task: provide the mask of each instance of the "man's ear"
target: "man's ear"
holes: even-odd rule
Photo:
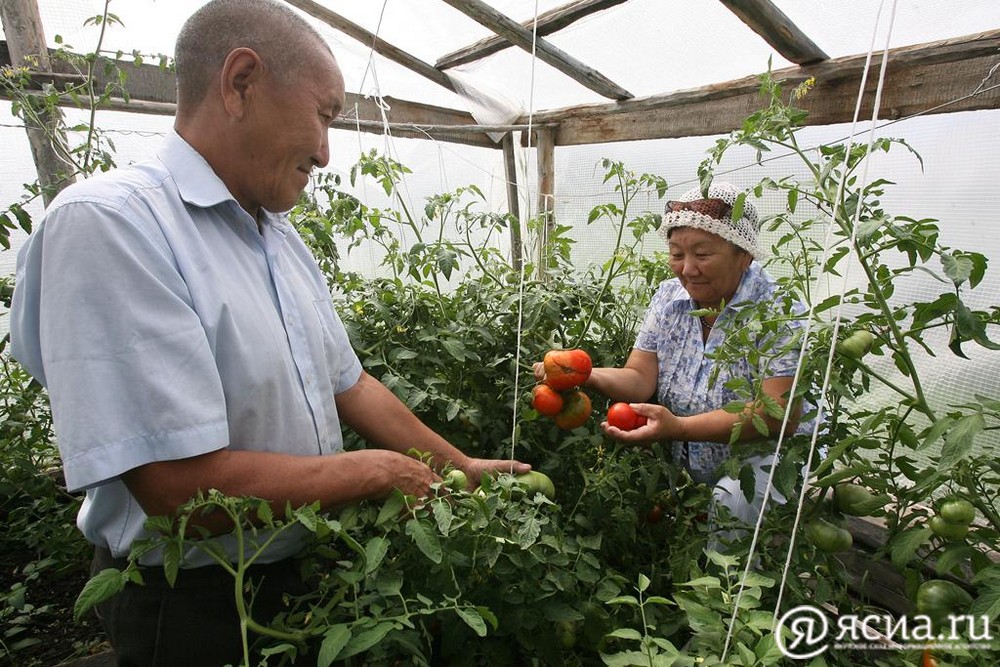
[[[223,103],[228,114],[233,118],[242,119],[246,116],[254,88],[260,85],[263,78],[264,71],[263,64],[258,54],[250,48],[241,47],[230,52],[222,68],[220,85]]]

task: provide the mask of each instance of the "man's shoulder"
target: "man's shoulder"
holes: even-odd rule
[[[145,161],[124,166],[74,183],[64,189],[54,198],[49,207],[51,211],[70,205],[89,204],[120,210],[125,208],[138,198],[160,197],[164,195],[163,184],[172,177],[161,162],[155,159]]]

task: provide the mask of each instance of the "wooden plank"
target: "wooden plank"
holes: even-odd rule
[[[803,65],[829,59],[828,55],[796,26],[786,15],[769,0],[720,0],[724,5],[760,36],[788,61]]]
[[[533,30],[539,37],[552,34],[585,17],[622,3],[627,0],[575,0],[575,1],[540,14],[537,18],[523,22],[519,25],[529,32]],[[512,46],[509,41],[498,35],[494,35],[440,57],[435,64],[437,68],[443,70],[476,61]]]
[[[383,97],[380,103],[368,97],[347,92],[344,113],[334,126],[340,129],[356,129],[355,120],[364,121],[360,131],[382,134],[382,106],[387,109],[385,113],[397,136],[434,139],[484,147],[498,148],[498,144],[489,137],[490,128],[477,129],[478,123],[470,112],[389,97]],[[127,61],[115,61],[109,75],[105,71],[105,62],[102,58],[94,69],[95,87],[102,90],[108,85],[117,82],[116,70],[122,71],[127,78],[128,102],[120,96],[111,98],[104,108],[113,110],[158,115],[173,115],[175,111],[176,86],[173,72],[156,64],[137,64]],[[39,91],[42,84],[53,84],[60,90],[83,82],[83,77],[74,71],[64,61],[53,61],[54,72],[33,72],[31,79]],[[6,42],[0,40],[0,66],[10,65]],[[60,105],[76,108],[78,103],[66,95],[60,99]],[[9,99],[4,90],[0,88],[0,99]],[[510,131],[510,126],[506,126],[500,131]]]
[[[385,57],[452,91],[456,91],[454,85],[446,74],[433,66],[392,45],[371,32],[312,0],[284,0],[288,4],[294,6],[360,42]]]
[[[513,44],[529,52],[534,48],[536,57],[569,76],[586,87],[607,98],[621,100],[633,98],[631,94],[595,70],[585,65],[560,49],[540,38],[533,40],[532,33],[481,0],[442,0],[445,2],[505,38]]]
[[[25,122],[25,129],[42,193],[43,202],[46,207],[60,191],[75,181],[75,169],[70,161],[63,158],[56,148],[57,143],[65,147],[65,137],[62,132],[62,120],[58,111],[50,113],[43,106],[34,117],[28,117]],[[3,0],[0,4],[0,20],[8,41],[5,45],[7,63],[20,67],[32,66],[43,78],[51,74],[52,70],[41,19],[35,0]]]
[[[548,269],[554,265],[554,257],[549,244],[549,240],[555,229],[554,210],[555,212],[554,191],[555,178],[554,131],[549,128],[542,128],[536,131],[538,140],[537,153],[537,208],[538,216],[541,222],[538,243],[538,278],[544,281],[547,277]]]
[[[753,76],[699,88],[615,103],[587,105],[534,113],[533,122],[559,125],[555,140],[557,145],[575,145],[676,137],[724,134],[738,128],[746,117],[761,106],[757,77]],[[1000,29],[947,40],[898,48],[890,51],[880,115],[882,119],[898,119],[918,113],[939,113],[1000,108],[1000,89],[986,85],[977,95],[971,95],[991,73],[1000,45]],[[806,125],[823,125],[850,122],[853,116],[866,55],[852,55],[802,67],[787,68],[773,72],[774,79],[786,82],[788,89],[813,76],[816,81],[815,89],[796,104],[810,112]],[[870,118],[882,55],[873,56],[872,67],[862,105],[861,118]]]
[[[516,272],[520,272],[524,262],[520,222],[519,199],[519,190],[517,184],[517,173],[514,149],[513,133],[508,132],[503,137],[501,142],[504,160],[504,170],[507,189],[508,211],[513,218],[511,229],[511,263]]]

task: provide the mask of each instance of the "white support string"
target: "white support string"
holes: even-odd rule
[[[517,320],[516,343],[514,365],[514,380],[510,456],[512,470],[519,433],[518,417],[519,413],[520,379],[520,366],[523,323],[523,303],[526,268],[523,253],[523,242],[521,247],[517,248],[516,252],[521,255],[517,305]],[[532,134],[534,103],[535,77],[538,13],[538,0],[535,3],[532,36],[531,65],[529,84],[529,95],[527,131],[527,151],[529,154],[532,147]],[[528,213],[526,220],[531,218],[531,189],[526,176],[525,183],[529,198],[526,209]]]
[[[768,501],[773,487],[773,480],[790,412],[786,410],[768,477],[767,484],[738,591],[734,603],[722,656],[724,661],[728,653],[742,596],[751,567]],[[889,47],[896,10],[896,0],[893,1],[873,110],[867,150],[860,181],[862,190],[867,182],[868,156],[874,142],[889,51]],[[809,486],[807,472],[804,476],[778,591],[773,617],[776,622],[778,617],[807,490]],[[836,346],[831,344],[824,374],[805,470],[811,472],[816,443],[823,416]],[[852,150],[879,23],[885,0],[879,6],[860,84],[854,115],[845,155],[850,156]],[[830,210],[830,218],[824,243],[823,259],[817,266],[825,266],[829,255],[837,208],[843,196],[848,173],[845,167],[838,183],[836,196]],[[815,304],[811,302],[806,321],[798,362],[789,395],[794,396],[810,341]],[[832,340],[837,341],[842,317],[842,297],[835,311]],[[855,209],[849,245],[854,246],[861,207]],[[850,268],[848,263],[841,280],[841,298],[846,292]]]

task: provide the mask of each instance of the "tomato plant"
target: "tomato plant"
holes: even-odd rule
[[[532,407],[541,414],[547,416],[554,416],[562,410],[564,404],[564,400],[561,394],[548,385],[543,383],[535,386],[533,390]]]
[[[590,417],[592,410],[592,405],[589,396],[581,390],[577,389],[569,392],[564,396],[564,405],[562,409],[554,418],[556,425],[565,430],[571,430],[583,425]]]
[[[589,377],[592,370],[592,361],[590,355],[584,350],[576,348],[574,349],[550,350],[543,356],[543,365],[545,372],[545,383],[554,389],[561,391],[567,390],[582,385]]]
[[[646,424],[646,417],[638,414],[634,411],[628,403],[620,402],[615,402],[608,408],[607,419],[608,424],[624,431],[629,431]]]

